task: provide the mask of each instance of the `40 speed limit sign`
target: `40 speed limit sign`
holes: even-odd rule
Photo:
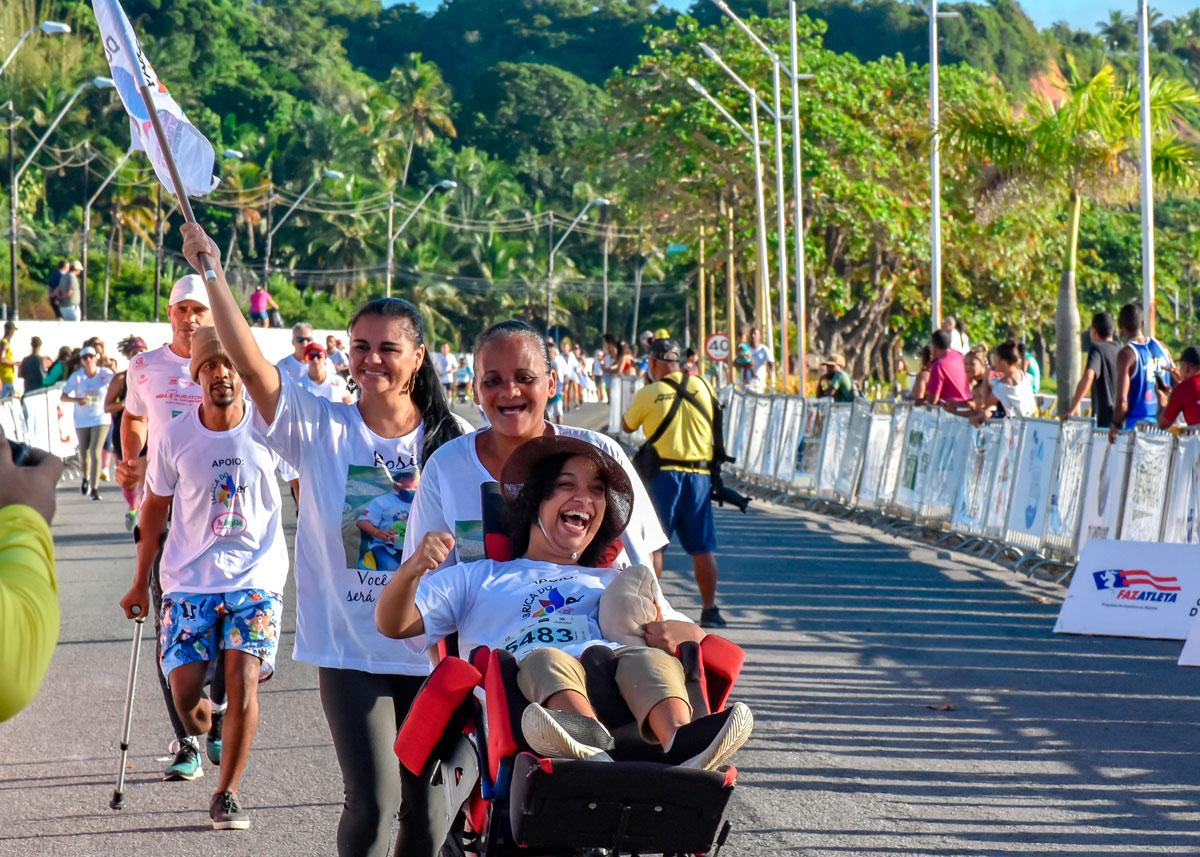
[[[705,352],[708,358],[716,362],[722,362],[726,361],[730,358],[731,348],[731,343],[729,337],[725,334],[720,332],[716,332],[707,337],[705,344]]]

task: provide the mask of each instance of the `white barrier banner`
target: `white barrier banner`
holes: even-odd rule
[[[832,404],[830,400],[808,400],[803,414],[802,429],[798,442],[793,482],[798,489],[811,491],[816,485],[817,476],[820,465],[826,430]]]
[[[1177,663],[1182,666],[1200,667],[1200,598],[1196,598],[1189,608],[1190,623],[1189,632],[1179,659]]]
[[[924,487],[924,481],[929,465],[931,449],[934,444],[939,412],[915,407],[909,416],[906,435],[895,492],[894,502],[896,507],[914,516],[918,509]]]
[[[817,492],[819,496],[830,498],[834,496],[834,487],[839,473],[841,462],[846,450],[846,439],[849,426],[852,405],[844,403],[836,403],[831,406],[828,418],[817,477]]]
[[[857,400],[851,406],[849,422],[844,442],[844,452],[841,460],[834,487],[835,493],[842,502],[853,504],[857,491],[870,423],[871,405],[864,400]]]
[[[1021,434],[1021,425],[1018,420],[1004,419],[1000,421],[1000,435],[998,455],[992,480],[984,530],[984,535],[990,538],[998,539],[1004,535],[1015,477],[1015,472],[1019,457]]]
[[[1200,542],[1200,435],[1193,434],[1179,439],[1173,465],[1171,483],[1167,498],[1163,529],[1163,542],[1192,544]]]
[[[762,456],[762,462],[758,474],[768,480],[774,480],[777,468],[777,462],[781,449],[785,423],[786,398],[781,396],[775,396],[770,399],[770,408],[767,423],[767,431]]]
[[[939,415],[938,429],[931,455],[919,509],[919,517],[926,520],[939,521],[948,521],[953,511],[958,491],[964,477],[971,429],[969,421],[965,418],[942,411]]]
[[[10,398],[0,402],[0,430],[7,439],[22,443],[26,438],[26,423],[23,406],[20,400],[15,398]]]
[[[738,389],[734,394],[729,412],[730,418],[729,430],[726,436],[728,454],[734,458],[733,468],[739,472],[746,472],[747,468],[745,454],[746,450],[749,425],[753,418],[752,397]]]
[[[887,463],[887,454],[893,418],[892,408],[889,403],[876,403],[868,418],[868,427],[858,492],[858,502],[861,507],[870,509],[880,505],[882,482]]]
[[[908,425],[912,411],[912,404],[905,402],[899,402],[894,405],[885,463],[882,474],[879,492],[879,504],[886,508],[893,505],[898,481],[902,466],[904,447],[906,443]]]
[[[1065,633],[1180,640],[1187,638],[1192,620],[1190,612],[1200,597],[1200,548],[1194,546],[1168,545],[1156,542],[1130,542],[1093,538],[1084,547],[1054,629],[1056,633]]]
[[[1174,437],[1168,433],[1154,430],[1135,432],[1119,538],[1129,541],[1157,541],[1160,535],[1170,473],[1171,458],[1174,446]]]
[[[795,472],[798,447],[803,426],[805,403],[803,399],[787,397],[784,401],[784,427],[776,462],[775,479],[785,483],[790,483]]]
[[[1090,444],[1087,477],[1084,483],[1083,502],[1078,539],[1078,548],[1081,553],[1091,539],[1116,539],[1121,510],[1132,445],[1132,435],[1120,434],[1114,443],[1109,443],[1108,430],[1093,430]]]
[[[983,532],[991,489],[991,481],[999,455],[1001,427],[993,422],[971,430],[964,476],[959,489],[954,511],[951,518],[951,527],[967,535],[980,536]]]
[[[622,394],[623,390],[620,377],[611,375],[608,390],[609,405],[608,426],[608,434],[617,435],[623,432],[622,421],[623,414],[626,409]]]
[[[1057,456],[1051,477],[1043,545],[1057,553],[1071,558],[1075,557],[1080,515],[1083,507],[1082,494],[1093,424],[1090,419],[1073,418],[1062,423]]]
[[[746,397],[746,412],[748,419],[750,419],[745,461],[743,471],[748,475],[761,475],[763,467],[763,455],[768,433],[772,398],[768,396],[756,396]]]
[[[1023,421],[1019,461],[1014,480],[1004,540],[1008,543],[1033,550],[1041,546],[1045,529],[1047,504],[1049,493],[1048,479],[1052,474],[1061,432],[1061,424],[1056,420],[1031,419]]]

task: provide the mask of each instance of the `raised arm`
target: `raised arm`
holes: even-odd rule
[[[415,553],[402,563],[384,589],[376,606],[375,616],[378,629],[384,636],[397,639],[419,636],[425,632],[423,617],[416,605],[416,591],[421,578],[424,574],[437,568],[446,558],[454,545],[454,537],[448,532],[428,532],[422,539]]]
[[[274,422],[282,383],[278,369],[266,359],[257,345],[250,328],[232,294],[221,265],[219,250],[198,224],[185,224],[180,228],[184,238],[183,252],[188,261],[205,279],[215,326],[222,345],[229,354],[259,412],[267,423]],[[216,278],[207,279],[205,266],[201,265],[199,258],[201,254],[206,254]]]

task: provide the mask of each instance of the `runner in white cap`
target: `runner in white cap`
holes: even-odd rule
[[[153,442],[166,424],[184,412],[194,410],[202,401],[201,388],[190,375],[191,342],[194,331],[210,322],[209,299],[201,276],[190,274],[177,281],[170,292],[168,315],[172,333],[172,341],[156,349],[139,354],[131,361],[126,378],[127,392],[121,428],[122,459],[118,472],[118,482],[129,490],[135,490],[144,481],[148,459],[141,454],[148,441],[153,449]],[[177,743],[175,758],[164,772],[164,780],[190,780],[202,776],[198,742],[189,736],[175,709],[169,685],[160,667],[158,677]],[[156,636],[160,630],[162,593],[156,558],[150,577],[150,586],[155,616]],[[219,716],[210,735],[208,750],[211,761],[218,763],[220,751],[220,720]],[[216,689],[216,695],[223,699],[222,689]],[[140,539],[140,531],[135,529],[135,540]]]

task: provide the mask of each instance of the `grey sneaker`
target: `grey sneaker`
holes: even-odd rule
[[[240,807],[235,796],[226,790],[213,795],[210,805],[210,815],[213,830],[247,830],[250,825],[249,817],[245,810]]]
[[[608,753],[615,745],[613,737],[599,720],[567,712],[549,710],[538,704],[530,704],[523,712],[521,721],[522,733],[530,747],[537,753],[546,757],[600,761],[613,761]]]

